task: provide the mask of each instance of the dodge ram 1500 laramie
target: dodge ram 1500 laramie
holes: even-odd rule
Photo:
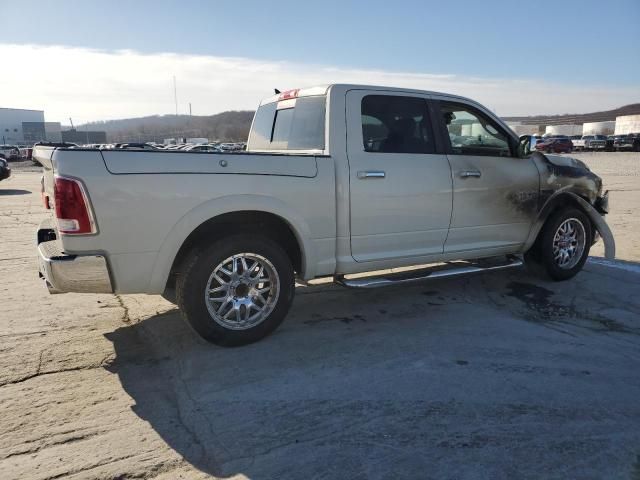
[[[50,145],[36,146],[34,156],[44,167],[42,191],[44,205],[53,210],[52,219],[40,226],[37,233],[40,273],[51,293],[74,292],[163,294],[174,298],[187,322],[206,340],[229,347],[253,342],[272,332],[283,321],[294,297],[296,275],[301,281],[328,276],[349,287],[371,287],[518,266],[524,263],[555,280],[568,280],[581,270],[593,243],[601,236],[607,257],[614,257],[615,242],[604,220],[608,205],[601,179],[575,158],[531,152],[528,137],[518,138],[497,116],[476,102],[459,96],[406,89],[352,85],[334,85],[285,91],[264,100],[255,113],[245,153],[89,149]],[[399,274],[361,276],[363,272],[421,265]]]

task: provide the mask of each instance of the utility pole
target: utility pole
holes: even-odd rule
[[[189,102],[189,115],[191,118],[192,114],[192,111],[191,102]]]
[[[175,111],[176,118],[178,116],[177,95],[176,79],[175,75],[173,76],[174,92]]]

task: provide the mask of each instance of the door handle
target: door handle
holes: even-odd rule
[[[357,173],[357,177],[358,179],[379,178],[385,178],[386,174],[384,171],[358,171]]]
[[[465,170],[467,171],[463,171],[459,172],[459,176],[462,178],[467,178],[471,177],[480,178],[481,176],[481,172],[477,170]]]

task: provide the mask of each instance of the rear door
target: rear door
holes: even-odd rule
[[[422,256],[442,253],[450,222],[452,203],[452,191],[451,172],[446,155],[439,153],[431,122],[430,105],[427,97],[415,94],[369,90],[350,90],[346,98],[347,134],[347,150],[350,173],[351,248],[354,259],[360,262]]]
[[[474,105],[456,101],[438,101],[440,124],[448,144],[448,158],[451,165],[453,182],[453,209],[450,229],[444,249],[445,253],[490,249],[517,250],[526,240],[532,224],[536,216],[539,191],[539,174],[532,158],[519,158],[516,154],[516,146],[504,128],[488,114]]]

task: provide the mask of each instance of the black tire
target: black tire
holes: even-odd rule
[[[163,299],[175,305],[177,305],[176,295],[176,291],[175,288],[167,288],[161,295]]]
[[[533,246],[524,256],[526,264],[533,273],[545,276],[557,281],[567,280],[575,276],[583,267],[588,257],[590,248],[593,242],[593,227],[588,217],[583,211],[576,208],[568,208],[554,212],[546,221]],[[560,226],[568,219],[576,219],[584,229],[584,246],[577,262],[569,268],[559,266],[554,258],[553,247],[554,237]]]
[[[282,323],[292,303],[295,291],[295,283],[293,267],[290,258],[280,246],[266,236],[249,234],[238,234],[223,238],[204,249],[193,251],[185,262],[184,267],[176,282],[176,300],[184,319],[203,339],[220,346],[228,347],[245,345],[258,341],[271,333]],[[241,330],[227,328],[216,321],[209,312],[204,294],[213,271],[220,263],[232,256],[244,252],[250,252],[263,257],[269,261],[274,268],[279,281],[279,293],[272,311],[257,325]]]

